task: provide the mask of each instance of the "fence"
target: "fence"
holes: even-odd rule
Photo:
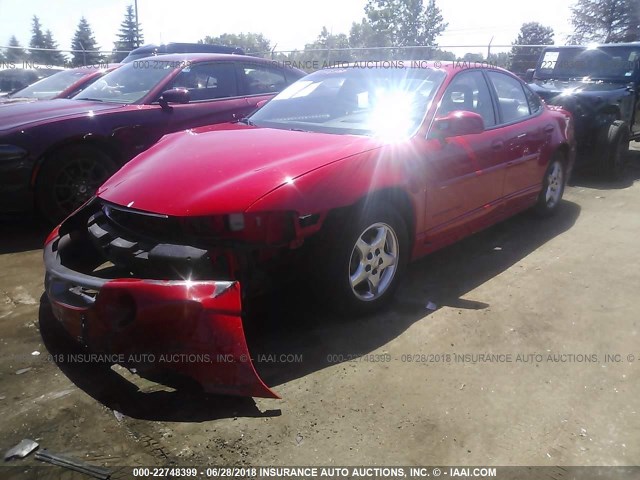
[[[549,45],[521,45],[514,49],[512,45],[475,45],[406,46],[402,47],[371,47],[309,48],[298,50],[274,50],[266,52],[247,52],[248,54],[285,62],[309,71],[346,62],[400,60],[426,60],[484,62],[489,65],[510,69],[519,74],[534,66],[542,49]],[[114,54],[127,52],[107,50],[55,50],[38,48],[32,49],[18,47],[0,46],[0,70],[22,69],[31,70],[39,70],[103,65],[111,61]]]

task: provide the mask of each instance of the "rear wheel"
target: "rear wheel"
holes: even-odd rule
[[[45,159],[38,176],[36,186],[36,201],[40,212],[49,222],[58,223],[94,195],[98,187],[117,170],[117,165],[107,154],[92,146],[79,145],[66,148],[57,152],[50,158]]]
[[[566,182],[565,177],[565,172],[562,154],[556,152],[553,156],[548,166],[543,179],[543,187],[538,197],[537,203],[535,207],[535,212],[542,216],[549,216],[554,214],[557,210],[563,195]]]
[[[329,242],[330,248],[322,270],[324,290],[328,295],[328,300],[340,310],[358,314],[368,313],[380,308],[390,300],[397,287],[409,255],[408,249],[409,243],[406,225],[401,216],[390,206],[379,205],[374,207],[370,207],[347,220],[343,228],[331,230],[332,238]]]

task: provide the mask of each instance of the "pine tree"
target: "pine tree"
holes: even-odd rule
[[[132,5],[128,5],[126,8],[125,18],[121,24],[118,35],[118,39],[114,44],[114,49],[118,51],[128,52],[142,45],[143,41],[143,35],[140,28],[136,24],[136,20]],[[114,53],[111,59],[115,62],[121,62],[127,55],[127,53]]]
[[[44,65],[47,61],[47,52],[40,50],[35,50],[37,49],[46,48],[45,41],[45,36],[42,30],[42,27],[38,17],[35,14],[32,18],[32,37],[31,37],[29,54],[30,60],[36,64]]]
[[[65,57],[58,48],[58,44],[54,41],[51,30],[47,30],[44,37],[45,41],[45,48],[50,49],[50,50],[45,52],[46,54],[46,65],[59,66],[61,67],[65,65],[66,61]]]
[[[72,58],[71,62],[73,66],[93,65],[102,62],[102,57],[98,51],[99,48],[96,43],[92,30],[86,19],[82,17],[79,23],[71,44],[72,51]]]
[[[8,48],[6,52],[6,58],[7,62],[14,63],[22,63],[27,61],[27,56],[26,51],[22,47],[16,37],[12,35],[9,41],[9,47],[15,47],[13,48]]]

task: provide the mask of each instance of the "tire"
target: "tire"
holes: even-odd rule
[[[566,184],[566,170],[564,164],[564,157],[560,152],[556,152],[552,157],[546,170],[543,179],[543,187],[538,197],[537,203],[534,208],[535,213],[543,217],[551,216],[557,212],[563,195]]]
[[[629,146],[629,128],[626,122],[617,120],[608,126],[603,128],[599,138],[602,148],[598,155],[598,169],[600,175],[613,180],[617,180],[622,179],[625,175],[627,165]]]
[[[359,315],[375,312],[389,302],[393,296],[409,258],[409,244],[407,228],[403,219],[393,207],[378,204],[369,206],[364,210],[360,209],[338,225],[334,224],[328,231],[328,241],[324,244],[325,252],[320,260],[323,264],[319,270],[322,275],[321,282],[324,287],[322,292],[328,305],[333,305],[338,312]]]
[[[61,221],[90,198],[101,184],[113,174],[118,168],[117,164],[107,154],[92,146],[78,145],[65,148],[56,152],[53,156],[44,160],[37,178],[35,194],[37,207],[42,216],[49,222],[56,224]]]

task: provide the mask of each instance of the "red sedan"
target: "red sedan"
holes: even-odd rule
[[[390,300],[408,262],[531,207],[543,216],[557,212],[575,155],[572,120],[568,112],[546,106],[520,79],[501,69],[369,66],[321,70],[296,81],[245,121],[193,129],[169,135],[121,169],[99,189],[97,195],[52,232],[45,245],[46,289],[57,319],[80,341],[96,351],[153,353],[152,368],[167,368],[195,377],[208,391],[257,396],[276,396],[255,374],[243,333],[241,300],[283,271],[311,278],[315,288],[345,310],[358,313],[374,311]],[[185,355],[182,362],[162,362],[165,353]]]

